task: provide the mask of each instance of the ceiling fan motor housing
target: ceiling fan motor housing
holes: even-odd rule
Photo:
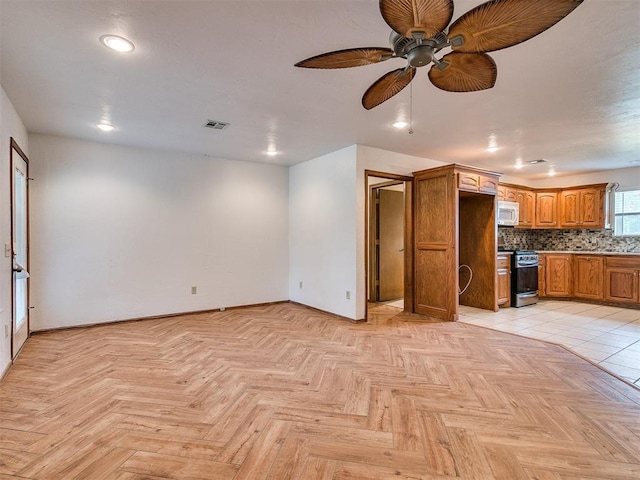
[[[448,44],[446,35],[442,33],[433,38],[425,39],[409,38],[392,31],[389,41],[392,48],[394,50],[395,56],[407,59],[410,67],[419,67],[427,65],[434,61],[434,55],[445,46]]]

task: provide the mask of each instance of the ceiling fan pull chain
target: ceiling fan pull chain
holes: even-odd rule
[[[409,124],[409,128],[408,132],[409,134],[413,134],[413,129],[412,125],[413,119],[412,109],[413,105],[413,82],[411,82],[409,86],[410,90],[410,109]]]

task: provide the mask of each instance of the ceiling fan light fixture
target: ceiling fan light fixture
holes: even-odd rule
[[[116,35],[111,34],[107,34],[100,37],[100,41],[103,45],[112,50],[116,51],[120,53],[129,53],[134,51],[135,47],[133,43],[127,39],[123,37]]]

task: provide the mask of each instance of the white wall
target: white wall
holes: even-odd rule
[[[289,216],[290,230],[289,251],[290,255],[289,296],[291,300],[352,319],[363,318],[357,316],[356,307],[356,145],[352,146],[289,168],[290,211]],[[346,291],[350,291],[351,299],[346,299]]]
[[[635,167],[584,174],[548,178],[537,181],[531,185],[538,188],[549,187],[563,187],[603,183],[620,183],[619,191],[640,188],[640,167]]]
[[[357,176],[356,185],[357,207],[357,250],[356,254],[357,302],[357,318],[364,318],[367,298],[366,289],[366,270],[365,245],[366,235],[365,206],[367,199],[365,170],[369,170],[400,175],[412,176],[412,172],[446,165],[447,163],[429,159],[402,154],[360,145],[357,148]]]
[[[32,328],[36,330],[282,300],[288,300],[288,172],[284,167],[203,157],[195,155],[136,149],[36,134],[29,137],[31,158],[31,220]],[[197,295],[191,295],[191,286],[197,286]]]
[[[12,136],[24,152],[29,155],[27,131],[24,125],[7,96],[4,89],[0,88],[0,310],[3,310],[0,314],[0,378],[11,363],[11,336],[5,336],[5,327],[10,331],[12,318],[11,311],[11,286],[12,270],[11,257],[4,257],[4,250],[5,244],[11,244],[10,179],[10,140]]]

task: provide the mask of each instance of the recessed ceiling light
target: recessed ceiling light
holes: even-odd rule
[[[498,151],[499,149],[499,147],[495,146],[493,146],[486,149],[486,151],[490,153],[494,153]]]
[[[397,121],[392,124],[393,127],[398,129],[402,129],[408,126],[408,123],[404,121]]]
[[[554,169],[550,169],[552,170],[549,170],[547,175],[551,177],[555,176],[556,175],[556,171]]]
[[[268,150],[264,153],[266,153],[266,155],[271,156],[275,156],[279,153],[275,150]]]
[[[521,162],[517,162],[514,164],[514,168],[517,169],[522,169],[524,166]]]
[[[114,130],[115,128],[114,126],[107,123],[100,123],[96,125],[99,129],[105,132],[109,132]]]
[[[122,37],[115,35],[110,34],[108,35],[104,35],[100,37],[100,42],[105,46],[115,51],[123,53],[127,53],[132,52],[135,48],[134,44],[130,41]]]

